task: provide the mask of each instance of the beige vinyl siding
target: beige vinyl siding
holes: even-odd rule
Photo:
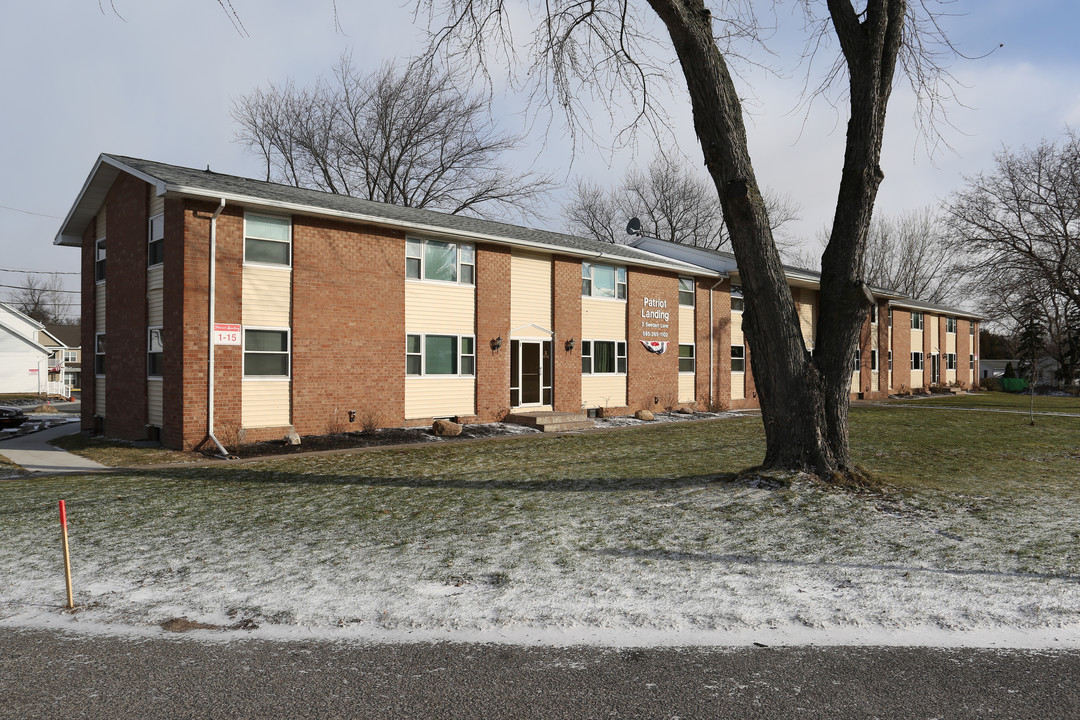
[[[860,381],[861,376],[859,371],[858,373],[857,371],[852,373],[852,378],[850,390],[851,393],[857,393],[861,392]]]
[[[290,380],[244,380],[242,384],[242,408],[241,423],[244,428],[275,427],[290,426]]]
[[[551,260],[549,256],[512,251],[510,280],[511,298],[511,329],[517,329],[532,324],[550,330],[552,326],[552,271]]]
[[[730,332],[731,338],[730,342],[731,346],[745,345],[744,335],[742,329],[742,320],[743,316],[742,312],[731,312],[731,325]],[[744,386],[745,384],[744,373],[733,371],[731,379],[731,395],[732,399],[745,399],[745,394]]]
[[[627,405],[626,392],[626,375],[582,375],[582,404],[587,407],[623,407]]]
[[[801,329],[804,341],[811,342],[816,341],[816,332],[818,297],[818,291],[798,287],[795,291],[799,306],[798,311]]]
[[[163,381],[159,378],[149,378],[147,382],[148,424],[159,427],[163,427]]]
[[[445,377],[429,376],[427,377],[406,377],[405,382],[405,419],[475,415],[475,377]]]
[[[956,333],[946,333],[946,348],[945,352],[952,353],[956,353],[957,342],[956,341]]]
[[[473,286],[442,284],[412,281],[405,283],[405,333],[434,333],[471,335],[475,334],[475,290]]]
[[[255,266],[244,266],[242,285],[242,323],[246,325],[268,327],[286,327],[290,326],[291,272],[289,268],[282,268]]]
[[[684,344],[693,344],[696,342],[695,333],[695,307],[679,306],[679,343]]]
[[[101,333],[106,331],[106,283],[103,281],[95,286],[95,333]]]
[[[106,207],[103,205],[96,217],[95,240],[99,240],[106,237]]]
[[[163,325],[163,265],[156,265],[148,268],[147,279],[147,319],[147,323],[150,327]]]
[[[679,383],[678,398],[680,403],[691,403],[696,401],[696,386],[695,381],[696,375],[692,373],[679,374],[678,383]]]
[[[149,218],[164,213],[165,200],[164,195],[155,195],[151,196],[149,207]]]
[[[106,377],[95,377],[95,414],[105,418],[106,398]]]
[[[582,328],[581,332],[583,338],[600,338],[608,340],[626,340],[626,323],[627,303],[622,301],[582,297]]]
[[[911,370],[911,388],[917,388],[923,385],[923,371],[919,370]]]

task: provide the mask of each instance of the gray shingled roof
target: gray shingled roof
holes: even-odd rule
[[[712,274],[705,269],[634,248],[570,235],[470,217],[377,202],[353,197],[184,167],[125,156],[108,154],[101,157],[164,183],[168,191],[185,195],[224,196],[247,199],[268,205],[289,207],[290,211],[302,214],[305,209],[316,215],[320,211],[385,220],[392,224],[436,229],[529,244],[565,249],[574,254],[603,255],[610,258],[619,258],[631,263],[659,265],[701,274]]]

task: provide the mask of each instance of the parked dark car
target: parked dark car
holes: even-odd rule
[[[0,428],[13,428],[18,427],[28,420],[28,418],[22,408],[13,406],[0,406]]]

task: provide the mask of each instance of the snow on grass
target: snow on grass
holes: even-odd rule
[[[702,442],[739,459],[739,444],[673,428],[507,441],[304,458],[211,470],[178,469],[120,476],[7,481],[0,502],[5,537],[0,547],[0,624],[52,624],[60,616],[79,626],[150,627],[178,617],[209,624],[371,639],[459,639],[626,644],[738,642],[738,638],[776,642],[854,638],[869,642],[950,644],[949,636],[981,644],[1021,637],[1080,644],[1080,503],[1072,492],[1032,492],[1020,501],[1010,493],[962,494],[933,489],[874,495],[825,490],[806,482],[750,482],[707,472],[718,456],[699,457]],[[77,613],[60,615],[63,587],[55,498],[67,497]],[[682,447],[687,456],[681,465],[661,460],[668,445]],[[753,437],[759,420],[737,430]]]

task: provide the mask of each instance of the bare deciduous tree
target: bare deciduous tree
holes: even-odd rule
[[[639,217],[647,233],[668,241],[710,249],[724,249],[729,243],[721,206],[715,190],[706,179],[694,175],[684,163],[665,155],[659,155],[651,162],[645,172],[631,170],[618,188],[606,190],[598,185],[579,179],[569,202],[564,208],[569,232],[613,243],[628,242],[631,238],[625,230],[629,218]],[[774,231],[799,218],[798,208],[790,197],[767,194],[765,198]],[[782,252],[791,243],[781,243],[777,240]]]
[[[389,63],[369,74],[360,73],[345,55],[334,69],[331,79],[321,78],[310,88],[299,88],[291,83],[256,90],[234,100],[232,115],[240,127],[237,138],[263,158],[268,180],[406,206],[488,217],[510,214],[524,218],[534,216],[538,199],[551,188],[551,180],[537,173],[514,171],[502,156],[520,145],[521,139],[498,129],[488,111],[487,98],[459,91],[459,79],[451,72],[437,70],[431,64],[414,64],[402,69]]]
[[[948,239],[948,231],[933,208],[928,207],[891,216],[877,216],[871,226],[866,247],[866,279],[869,284],[933,303],[945,303],[952,299],[963,278],[964,266],[957,260]]]
[[[994,171],[965,179],[967,187],[953,194],[947,205],[949,221],[957,239],[974,256],[973,270],[978,286],[1002,289],[1019,280],[1025,283],[1038,282],[1043,291],[1061,294],[1080,310],[1080,136],[1069,129],[1058,142],[1044,141],[1034,148],[1023,148],[1018,151],[1004,150],[996,155]]]
[[[653,102],[653,91],[672,65],[663,50],[672,48],[682,73],[706,167],[718,193],[745,294],[743,326],[753,353],[753,372],[766,433],[765,468],[811,471],[824,479],[859,479],[848,446],[848,414],[852,358],[871,299],[864,277],[865,248],[877,191],[884,175],[879,164],[886,111],[898,70],[906,72],[932,114],[949,86],[934,82],[942,77],[939,54],[940,29],[933,16],[921,15],[934,0],[909,4],[903,0],[826,0],[824,15],[818,3],[798,2],[807,14],[809,60],[837,45],[840,53],[820,86],[825,90],[846,80],[842,93],[849,115],[841,179],[829,243],[823,253],[818,334],[814,357],[808,354],[748,147],[742,101],[730,64],[755,49],[765,22],[759,22],[752,0],[715,4],[716,15],[702,0],[652,0],[639,4],[618,0],[547,0],[515,4],[513,14],[502,0],[417,0],[432,18],[432,52],[444,52],[449,59],[489,68],[521,51],[509,29],[512,21],[531,11],[535,22],[527,80],[539,96],[565,112],[572,126],[588,127],[586,99],[595,97],[629,111],[635,122],[663,127],[662,103]],[[667,33],[666,41],[650,33],[658,17]]]
[[[33,319],[44,324],[64,324],[71,319],[75,293],[64,289],[59,274],[26,274],[21,287],[9,291],[9,302],[15,309]]]

